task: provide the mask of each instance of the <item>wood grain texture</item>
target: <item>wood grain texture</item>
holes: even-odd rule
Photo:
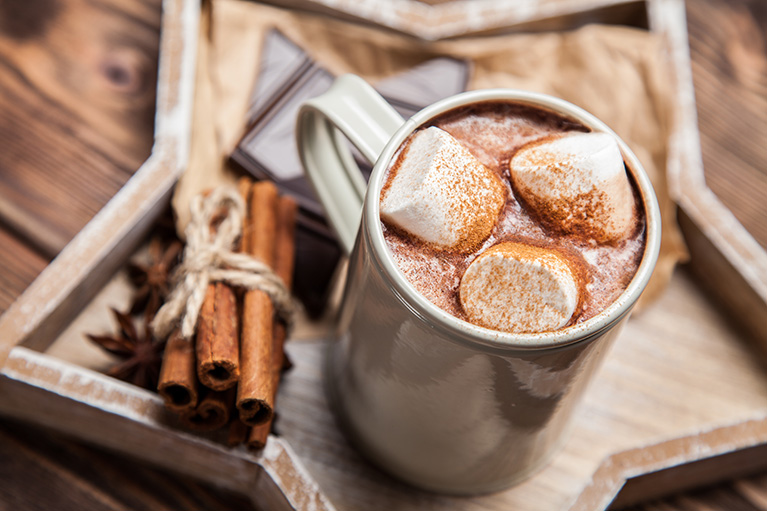
[[[142,463],[97,450],[59,434],[34,426],[8,421],[0,431],[0,509],[42,509],[107,511],[136,509],[205,511],[232,509],[247,511],[255,509],[246,497],[187,480],[150,467]]]
[[[688,31],[705,177],[707,184],[762,246],[767,250],[767,209],[764,202],[767,197],[767,28],[767,4],[762,0],[698,0],[687,3]]]
[[[15,299],[34,279],[45,267],[50,262],[33,250],[13,233],[8,231],[0,223],[0,315],[6,310]]]
[[[264,449],[255,455],[243,449],[229,448],[213,438],[181,432],[176,418],[167,412],[158,396],[150,392],[18,345],[2,368],[0,380],[0,413],[56,429],[81,440],[88,441],[129,457],[137,457],[174,472],[246,495],[268,511],[334,511],[331,506],[287,443],[272,436]],[[31,407],[30,403],[45,404]]]
[[[709,488],[697,490],[660,501],[655,501],[639,507],[626,508],[626,511],[761,511],[767,508],[767,475],[760,475],[746,479],[742,479],[729,483]]]
[[[757,237],[767,221],[763,203],[763,176],[759,177],[759,165],[767,160],[767,148],[764,143],[767,117],[761,100],[742,101],[743,87],[734,81],[732,70],[737,68],[731,57],[745,51],[726,51],[732,47],[746,47],[753,54],[762,53],[767,24],[764,19],[764,9],[757,8],[753,3],[699,2],[694,5],[708,9],[705,15],[687,4],[688,30],[691,36],[683,38],[690,41],[676,41],[674,59],[685,71],[676,83],[680,126],[675,146],[688,149],[681,153],[678,165],[669,166],[668,175],[673,195],[679,206],[679,224],[688,243],[691,267],[698,279],[733,318],[733,324],[747,332],[757,344],[767,347],[767,330],[764,318],[767,317],[767,249]],[[741,32],[750,34],[740,43],[732,25],[742,25]],[[743,12],[754,12],[744,23]],[[748,5],[754,5],[752,10],[737,9]],[[700,99],[695,103],[696,92]]]
[[[127,1],[121,0],[86,1],[35,0],[27,2],[0,2],[0,197],[0,221],[9,225],[45,256],[53,257],[115,193],[149,155],[152,139],[160,14],[160,0]]]
[[[45,258],[35,253],[53,255],[87,218],[110,196],[106,189],[126,180],[133,162],[144,161],[139,151],[147,151],[152,118],[144,112],[145,131],[135,128],[130,135],[144,142],[108,140],[110,134],[124,134],[140,107],[108,107],[97,87],[72,87],[72,77],[101,76],[84,63],[98,61],[91,44],[101,51],[114,46],[98,46],[110,36],[122,41],[140,39],[138,47],[157,47],[157,32],[133,29],[136,20],[145,18],[148,6],[157,9],[159,1],[134,2],[126,0],[36,0],[25,3],[35,9],[13,10],[24,2],[0,1],[0,222],[20,233],[32,233],[28,241],[13,235],[8,244],[0,237],[0,259],[5,248],[16,265],[0,269],[0,290],[11,297],[29,276],[37,273]],[[118,509],[249,509],[243,502],[225,497],[211,503],[210,491],[189,480],[59,437],[49,441],[44,430],[3,421],[0,434],[0,509]],[[746,162],[745,168],[764,170],[763,147],[753,142],[763,140],[764,109],[756,110],[764,96],[764,68],[751,63],[755,40],[748,31],[756,27],[764,38],[763,1],[696,0],[688,3],[689,28],[707,179],[712,169],[724,171],[724,185],[729,184],[726,172]],[[381,480],[391,481],[356,456],[336,433],[323,437],[308,429],[313,425],[331,429],[333,420],[319,404],[310,401],[303,413],[311,417],[311,423],[295,427],[286,416],[276,428],[286,434],[293,428],[292,442],[301,446],[301,456],[311,460],[313,471],[322,469],[322,481],[331,480],[333,498],[346,505],[366,493],[373,504],[387,503],[402,487],[392,481],[393,487],[377,492]],[[746,511],[767,510],[767,475],[760,475],[635,507],[632,511]],[[648,333],[654,332],[673,345],[677,340],[672,331],[676,328],[707,332],[686,314],[697,309],[716,316],[715,309],[700,301],[678,308],[674,302]],[[348,492],[332,480],[349,470],[362,472],[362,483]],[[58,40],[83,58],[71,58],[48,47],[56,30],[65,32]],[[418,508],[441,507],[439,497],[418,494],[413,497]],[[15,59],[22,55],[44,56],[40,69],[30,69]],[[85,15],[82,22],[64,16],[69,9],[91,10],[99,15]],[[319,391],[317,387],[292,386],[305,402]],[[740,396],[735,392],[716,403],[723,409],[732,410]],[[692,404],[682,400],[676,417],[696,413]],[[738,98],[744,84],[758,86],[746,102]],[[124,17],[113,25],[98,26],[99,21],[121,12]],[[70,60],[74,71],[55,66],[53,55]],[[319,382],[319,357],[306,379]],[[707,362],[696,368],[702,380],[712,375]],[[43,41],[43,47],[25,55],[17,50]],[[675,391],[692,374],[681,373],[672,387]],[[338,464],[327,463],[329,449],[337,449]],[[717,318],[715,332],[730,331],[725,321]],[[465,499],[460,502],[462,509],[478,505],[478,499]],[[733,381],[742,381],[743,375],[724,376],[728,389]],[[72,88],[71,94],[51,91],[50,87]],[[123,71],[106,73],[121,83]],[[695,289],[683,276],[683,289]],[[732,206],[735,211],[740,202],[736,192]],[[102,39],[88,38],[87,34],[102,33]],[[46,201],[57,202],[57,207],[44,208]],[[734,54],[740,65],[726,63]],[[70,173],[88,175],[82,182]],[[726,361],[733,353],[723,346]],[[747,119],[748,131],[737,124]],[[54,190],[35,190],[41,184]],[[736,115],[725,111],[734,104]],[[738,139],[731,138],[734,124]],[[657,387],[659,395],[669,388]]]

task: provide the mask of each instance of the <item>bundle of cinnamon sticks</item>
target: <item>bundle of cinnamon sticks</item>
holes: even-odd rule
[[[283,348],[286,336],[286,326],[276,315],[271,299],[264,291],[236,289],[224,282],[211,282],[208,287],[198,319],[193,343],[181,338],[178,332],[172,333],[166,345],[158,389],[168,409],[174,411],[190,429],[211,431],[229,426],[229,443],[233,445],[245,442],[250,448],[258,449],[264,446],[274,418],[274,404],[281,373],[286,361]],[[292,283],[295,249],[294,235],[297,206],[293,199],[280,195],[272,182],[254,182],[246,177],[239,181],[239,191],[247,207],[238,249],[254,257],[270,267],[289,289]]]

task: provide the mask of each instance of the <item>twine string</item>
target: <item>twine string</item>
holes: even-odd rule
[[[193,336],[199,314],[208,286],[212,282],[224,282],[230,285],[247,289],[259,289],[269,296],[279,318],[286,323],[288,330],[292,329],[295,306],[284,283],[269,266],[249,255],[232,251],[233,245],[241,234],[245,207],[243,200],[234,187],[223,186],[217,188],[205,197],[201,194],[194,197],[190,204],[191,219],[185,231],[187,241],[182,261],[174,273],[174,287],[167,301],[158,311],[152,322],[152,329],[157,337],[165,339],[178,324],[182,338],[189,339]],[[211,224],[223,211],[224,215],[216,230],[210,228]]]

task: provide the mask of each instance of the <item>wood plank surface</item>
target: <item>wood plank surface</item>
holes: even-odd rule
[[[31,248],[21,240],[13,233],[8,231],[0,223],[0,314],[9,307],[13,301],[34,279],[45,267],[49,261]]]
[[[8,421],[0,430],[0,510],[44,509],[96,511],[142,509],[157,511],[176,510],[212,511],[232,509],[247,511],[254,509],[248,498],[175,477],[141,463],[98,450],[39,427]]]
[[[707,184],[762,246],[767,250],[767,208],[764,201],[767,196],[767,30],[767,3],[763,0],[697,0],[687,2],[688,31],[705,177]]]
[[[151,147],[156,81],[160,4],[158,0],[127,1],[119,0],[31,0],[0,3],[0,178],[0,220],[45,257],[53,257],[115,193],[149,155]]]
[[[160,8],[160,0],[30,0],[0,2],[0,311],[4,310],[42,268],[112,195],[150,153]],[[763,246],[767,246],[767,224],[763,199],[767,194],[764,177],[767,172],[767,59],[765,55],[767,4],[763,0],[693,0],[686,5],[706,177],[712,187]],[[198,483],[86,446],[39,428],[12,422],[0,423],[0,509],[191,509],[252,509],[245,500],[204,487]],[[635,511],[767,511],[767,475],[761,474],[631,508]],[[317,479],[332,477],[339,469],[329,466]],[[345,501],[338,488],[332,497]],[[744,188],[755,192],[744,197]]]

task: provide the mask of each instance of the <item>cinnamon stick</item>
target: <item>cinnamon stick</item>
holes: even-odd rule
[[[227,444],[231,447],[240,445],[246,442],[250,428],[239,419],[235,419],[230,424],[227,439]]]
[[[209,390],[199,403],[196,408],[191,409],[181,415],[181,419],[187,428],[200,431],[214,431],[223,427],[229,423],[230,419],[230,412],[233,408],[234,396],[234,390],[221,392]]]
[[[289,197],[281,197],[278,204],[277,225],[277,237],[275,245],[275,263],[274,268],[275,272],[283,281],[289,290],[292,286],[292,280],[295,257],[295,223],[297,211],[297,203]],[[271,400],[275,402],[280,376],[285,364],[284,344],[287,333],[286,326],[280,321],[275,321],[274,325],[271,374],[273,382],[274,395]],[[273,417],[264,423],[256,426],[251,429],[248,436],[247,444],[249,448],[258,450],[264,447],[272,427]]]
[[[203,385],[214,390],[223,391],[233,387],[237,384],[239,377],[239,343],[237,325],[237,304],[234,291],[228,284],[218,282],[209,284],[199,315],[196,339],[197,371],[199,380]],[[210,227],[212,231],[216,229],[220,218],[215,218]],[[221,211],[222,216],[226,211]]]
[[[250,450],[260,450],[265,447],[272,427],[273,419],[265,423],[260,424],[250,429],[247,436],[246,445]]]
[[[275,257],[274,271],[283,282],[289,291],[292,287],[295,258],[295,229],[298,206],[295,200],[289,197],[284,196],[279,199],[277,218],[277,238],[275,246]],[[275,335],[274,339],[277,357],[275,361],[277,369],[276,373],[278,377],[280,372],[284,365],[284,352],[283,347],[286,335],[285,325],[278,320],[277,324],[280,328],[276,331],[281,335]]]
[[[234,290],[222,281],[209,284],[200,312],[196,340],[197,371],[200,382],[207,387],[220,392],[235,387],[239,378],[239,342],[237,330],[237,305]]]
[[[250,254],[251,250],[249,245],[249,241],[251,237],[252,226],[249,207],[253,183],[252,179],[245,177],[241,177],[238,181],[238,191],[245,205],[245,214],[242,223],[242,230],[239,243],[239,251],[243,253]]]
[[[171,334],[166,344],[160,375],[158,387],[158,392],[163,398],[168,409],[178,412],[183,412],[194,408],[197,404],[198,399],[197,378],[195,370],[195,359],[194,350],[191,342],[182,338],[177,328]]]
[[[242,312],[242,328],[240,358],[240,382],[238,388],[237,406],[242,421],[251,426],[268,421],[273,414],[274,394],[274,380],[271,375],[273,344],[273,333],[272,324],[274,313],[272,302],[267,294],[259,290],[249,290],[244,294]],[[253,184],[251,191],[251,199],[249,203],[250,228],[244,237],[247,251],[268,266],[273,267],[276,229],[277,188],[273,183],[264,181]]]

